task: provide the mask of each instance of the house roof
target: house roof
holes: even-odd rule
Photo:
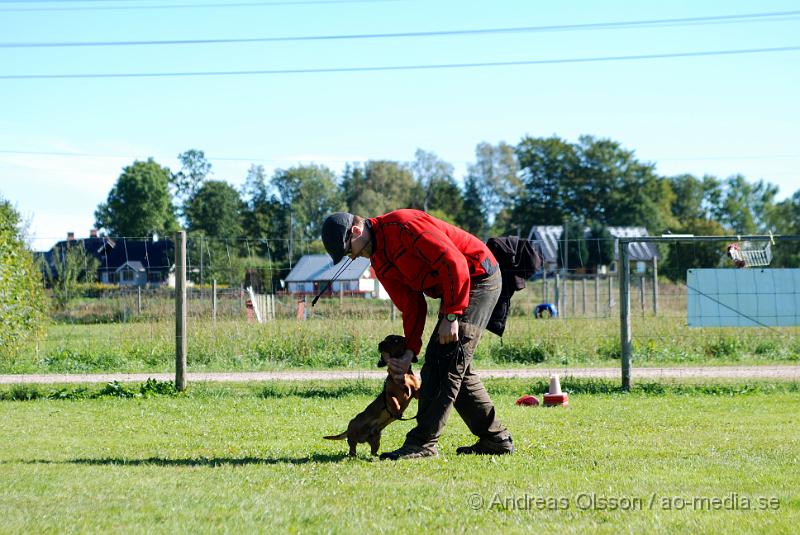
[[[545,263],[557,263],[558,241],[561,237],[564,227],[560,226],[532,226],[528,238],[540,246]],[[655,258],[660,258],[655,244],[631,242],[629,248],[631,261],[651,261]],[[608,227],[609,232],[614,238],[627,237],[641,237],[649,235],[645,227]],[[615,255],[618,259],[618,240],[614,240]],[[588,226],[584,231],[586,236],[589,231]]]
[[[635,261],[651,261],[660,257],[656,244],[652,243],[634,242],[629,243],[630,260]],[[628,237],[639,237],[650,236],[645,227],[609,227],[609,231],[615,238]],[[618,240],[615,240],[615,257],[619,258],[618,245]]]
[[[137,261],[126,261],[123,265],[119,267],[116,271],[120,271],[127,266],[137,272],[144,272],[145,269],[141,262]]]
[[[154,240],[100,237],[93,237],[77,240],[61,240],[49,251],[43,254],[45,260],[52,270],[54,267],[54,252],[58,248],[64,249],[68,243],[70,247],[83,246],[87,252],[99,260],[101,271],[116,271],[127,262],[131,265],[135,262],[139,263],[140,270],[159,271],[165,271],[170,269],[174,263],[174,246],[172,241],[167,239]]]
[[[286,282],[311,282],[330,281],[345,262],[349,262],[349,258],[345,257],[336,265],[332,265],[332,260],[330,256],[326,254],[320,254],[316,255],[304,255],[293,268],[285,279]],[[370,266],[370,262],[368,258],[358,257],[349,264],[339,276],[336,280],[358,280]]]

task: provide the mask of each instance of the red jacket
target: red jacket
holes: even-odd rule
[[[462,314],[469,304],[470,278],[492,273],[497,267],[497,261],[483,242],[469,233],[418,210],[401,209],[368,220],[375,239],[373,252],[370,259],[377,277],[402,313],[404,330],[407,346],[415,355],[420,353],[427,311],[427,307],[424,295],[442,299],[440,314]]]

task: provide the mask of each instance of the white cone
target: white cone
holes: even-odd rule
[[[562,393],[560,385],[560,381],[558,375],[552,375],[550,379],[549,391],[548,394],[560,394]]]

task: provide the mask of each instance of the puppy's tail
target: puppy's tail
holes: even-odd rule
[[[345,440],[347,437],[347,433],[346,431],[336,435],[325,436],[322,438],[326,439],[331,440]]]

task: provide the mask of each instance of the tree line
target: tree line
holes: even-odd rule
[[[206,251],[191,253],[230,267],[245,255],[254,256],[279,264],[291,263],[304,253],[324,251],[319,241],[320,227],[325,215],[335,211],[348,211],[369,217],[400,208],[419,208],[485,239],[491,235],[527,235],[532,225],[570,225],[575,228],[591,228],[590,235],[605,236],[604,226],[642,226],[652,234],[668,232],[707,235],[765,233],[800,234],[800,191],[778,203],[776,185],[738,175],[725,178],[689,175],[659,176],[653,163],[639,160],[633,151],[610,139],[582,136],[575,143],[558,137],[524,137],[516,144],[479,142],[465,176],[458,180],[453,166],[432,152],[418,149],[410,162],[379,160],[347,164],[340,176],[324,165],[300,165],[275,170],[270,177],[261,165],[251,165],[241,189],[212,176],[212,166],[201,150],[191,149],[178,156],[182,168],[175,173],[151,159],[126,166],[107,198],[95,211],[96,225],[111,236],[146,236],[186,228],[192,238],[206,237]],[[664,252],[666,273],[685,271],[678,246]],[[789,245],[776,250],[777,265],[798,265],[800,253]]]

